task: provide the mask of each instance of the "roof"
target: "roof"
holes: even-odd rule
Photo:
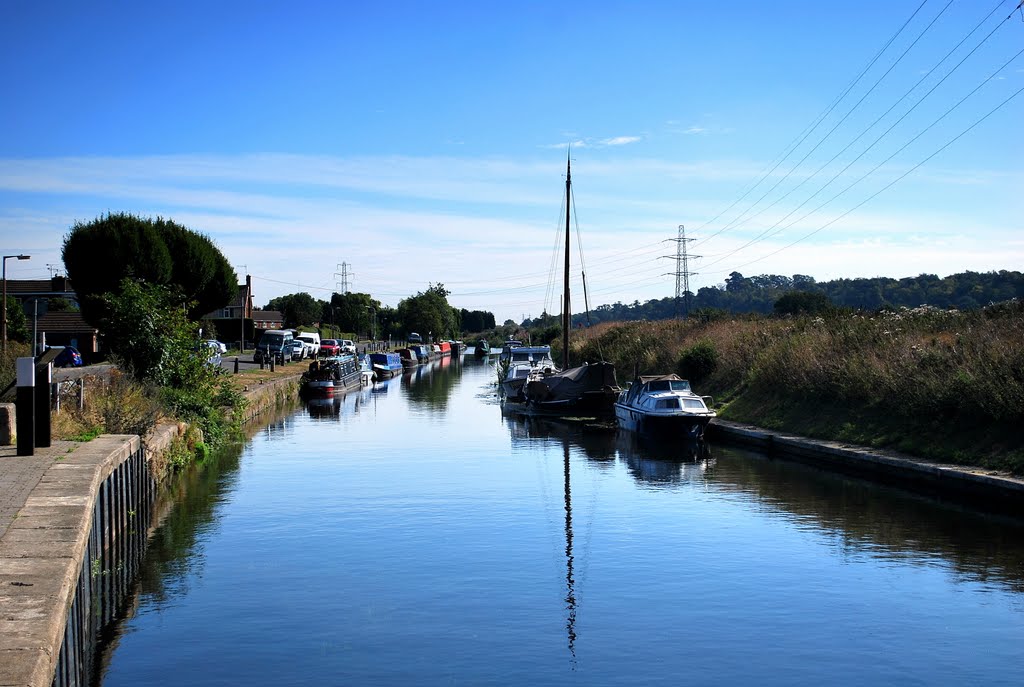
[[[88,332],[95,333],[99,331],[85,322],[80,313],[76,311],[60,312],[54,312],[50,311],[40,316],[38,320],[38,328],[42,331],[50,333],[77,333]]]
[[[6,286],[8,296],[13,296],[22,298],[33,295],[66,295],[70,298],[75,298],[75,294],[69,281],[61,276],[52,279],[19,280],[7,279]]]
[[[254,310],[252,313],[252,320],[271,321],[278,321],[283,322],[284,319],[283,315],[280,311],[272,310]]]

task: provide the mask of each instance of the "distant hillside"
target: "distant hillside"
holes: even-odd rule
[[[924,304],[945,309],[973,310],[989,304],[1017,298],[1024,299],[1024,273],[1002,270],[997,272],[966,272],[941,278],[927,274],[899,279],[880,277],[817,282],[811,277],[803,275],[786,276],[766,275],[747,277],[734,271],[721,286],[702,288],[690,298],[690,313],[702,309],[718,309],[736,313],[771,313],[776,301],[787,292],[804,291],[824,293],[837,306],[874,311],[886,307],[916,307]],[[657,320],[673,318],[682,313],[683,306],[673,296],[641,303],[600,305],[589,314],[590,324],[606,321]],[[587,324],[586,315],[576,314],[573,322]]]

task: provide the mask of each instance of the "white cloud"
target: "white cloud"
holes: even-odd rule
[[[87,221],[110,210],[169,217],[212,237],[234,266],[254,275],[258,302],[303,289],[322,299],[335,289],[334,274],[343,260],[351,265],[353,289],[371,293],[390,305],[436,281],[448,284],[455,306],[493,311],[500,321],[543,310],[553,244],[564,219],[559,207],[564,185],[564,157],[545,152],[534,159],[384,156],[375,158],[262,154],[238,156],[160,156],[125,158],[0,159],[0,241],[14,252],[28,252],[34,259],[18,264],[16,278],[44,278],[47,263],[59,264],[61,238],[76,220]],[[673,291],[667,243],[680,223],[703,242],[694,252],[706,257],[694,265],[702,286],[719,282],[729,272],[807,274],[823,279],[839,276],[906,276],[920,272],[949,273],[971,269],[1011,269],[1024,262],[1021,220],[1009,199],[1022,182],[1020,172],[995,173],[965,169],[934,170],[931,177],[912,178],[814,236],[769,256],[829,221],[857,202],[856,197],[787,226],[803,212],[782,219],[799,201],[773,208],[746,225],[708,238],[745,207],[741,204],[715,224],[704,226],[764,170],[763,160],[699,160],[681,163],[659,159],[606,157],[600,145],[573,145],[574,193],[591,289],[591,305],[666,297]],[[715,257],[728,254],[777,222],[788,228],[710,266]],[[974,199],[974,205],[951,204],[957,189]],[[982,215],[978,201],[982,190],[988,193]],[[963,184],[983,179],[984,186]]]
[[[619,136],[617,137],[605,139],[600,142],[604,145],[613,146],[626,145],[640,141],[642,137],[634,136]]]

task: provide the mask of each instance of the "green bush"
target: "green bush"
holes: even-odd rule
[[[707,340],[703,340],[684,350],[679,359],[677,367],[678,374],[696,384],[704,380],[717,370],[719,359],[718,353],[713,343]]]

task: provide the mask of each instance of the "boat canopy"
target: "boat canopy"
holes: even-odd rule
[[[586,393],[612,388],[617,388],[617,384],[613,364],[605,362],[590,363],[556,374],[528,382],[526,392],[528,398],[535,403],[561,403],[580,398]]]

